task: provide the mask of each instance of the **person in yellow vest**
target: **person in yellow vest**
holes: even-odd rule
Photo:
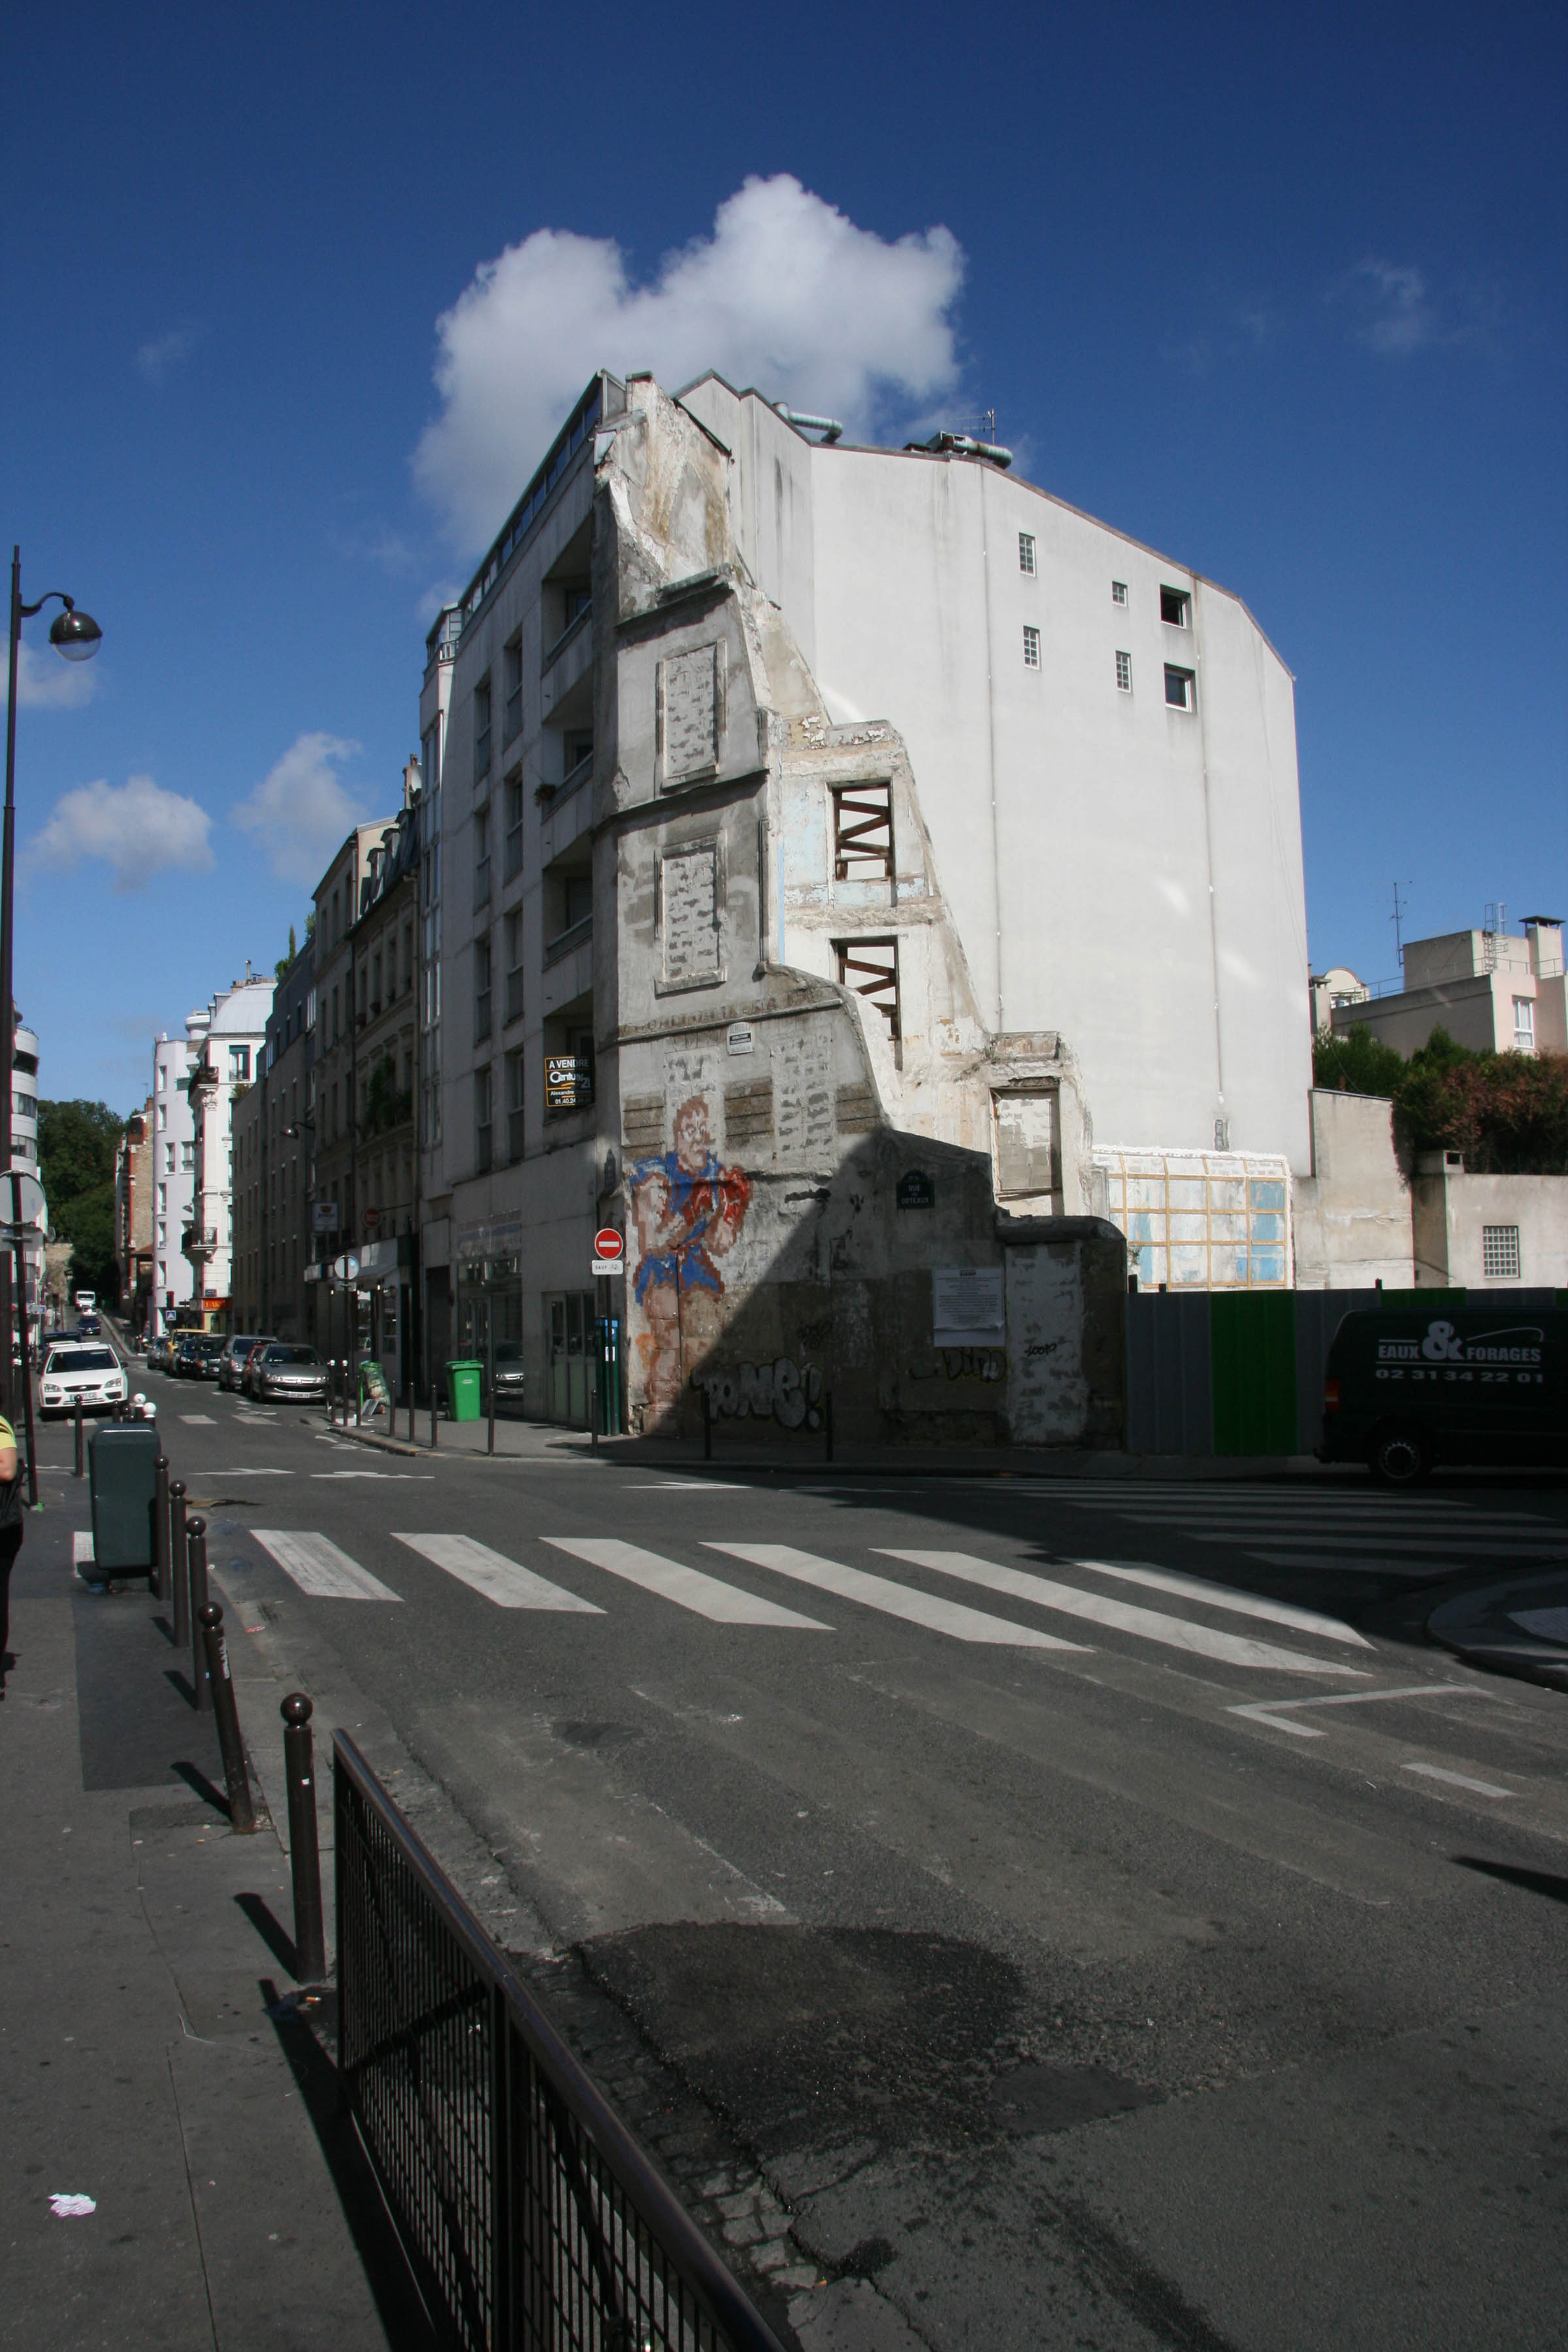
[[[16,1434],[9,1422],[0,1416],[0,1696],[4,1696],[4,1676],[13,1661],[8,1646],[9,1576],[23,1538],[22,1475]]]

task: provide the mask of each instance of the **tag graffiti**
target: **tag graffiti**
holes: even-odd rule
[[[993,1383],[1006,1379],[1007,1360],[1005,1350],[998,1347],[941,1348],[932,1356],[910,1363],[908,1377],[912,1381],[973,1379]]]
[[[772,1419],[784,1429],[821,1427],[822,1373],[816,1365],[799,1366],[786,1356],[770,1362],[702,1367],[691,1374],[691,1386],[707,1394],[710,1412],[717,1417]]]

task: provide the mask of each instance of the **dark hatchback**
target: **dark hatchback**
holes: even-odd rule
[[[1521,1310],[1500,1300],[1499,1307],[1352,1312],[1343,1318],[1331,1342],[1326,1370],[1323,1438],[1317,1455],[1325,1462],[1365,1462],[1380,1483],[1409,1486],[1426,1478],[1437,1465],[1568,1465],[1568,1313],[1560,1308]]]
[[[176,1343],[173,1370],[175,1377],[216,1380],[225,1341],[218,1334],[200,1334],[182,1339]]]

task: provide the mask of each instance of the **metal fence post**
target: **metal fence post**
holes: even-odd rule
[[[222,1610],[210,1602],[199,1611],[229,1804],[231,1828],[241,1834],[255,1831],[258,1825],[249,1782],[222,1623]]]
[[[84,1476],[84,1440],[82,1405],[79,1396],[75,1400],[74,1412],[74,1464],[73,1475],[78,1478]]]
[[[169,1485],[169,1568],[173,1591],[163,1596],[173,1603],[172,1629],[174,1646],[184,1648],[190,1639],[189,1596],[185,1510],[186,1490],[184,1481],[174,1480]]]
[[[206,1522],[199,1516],[189,1520],[187,1533],[188,1609],[191,1633],[192,1672],[197,1712],[212,1712],[213,1693],[204,1643],[201,1613],[208,1604],[206,1550]]]
[[[152,1588],[155,1596],[167,1601],[170,1592],[169,1553],[169,1464],[166,1456],[160,1451],[155,1463],[155,1481],[153,1532],[153,1564]]]
[[[313,1709],[310,1698],[296,1692],[286,1697],[279,1707],[285,1725],[284,1738],[289,1839],[295,1919],[295,1975],[300,1983],[319,1981],[326,1973],[312,1737],[310,1726]]]

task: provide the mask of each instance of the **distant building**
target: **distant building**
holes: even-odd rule
[[[184,1038],[172,1038],[165,1032],[154,1042],[152,1125],[153,1269],[150,1337],[171,1329],[181,1312],[191,1308],[195,1296],[195,1265],[184,1248],[184,1235],[190,1224],[195,1173],[195,1123],[188,1090],[189,1076],[203,1049],[211,1012],[197,1009],[186,1015]]]
[[[153,1231],[154,1101],[150,1095],[142,1112],[131,1115],[117,1148],[114,1184],[115,1255],[121,1276],[121,1308],[130,1328],[139,1334],[147,1328],[152,1302],[154,1266]]]
[[[193,1118],[193,1181],[188,1223],[183,1231],[182,1246],[195,1271],[195,1304],[206,1328],[232,1328],[234,1264],[231,1139],[233,1102],[252,1082],[276,983],[247,973],[246,980],[211,1000],[203,1047],[185,1081]]]
[[[1371,989],[1348,967],[1332,967],[1321,974],[1314,974],[1310,982],[1314,1038],[1331,1028],[1334,1010],[1349,1005],[1365,1003],[1371,997]]]
[[[39,1045],[38,1036],[17,1017],[13,1035],[12,1167],[36,1180],[39,1178],[37,1131]],[[30,1221],[24,1248],[29,1326],[37,1319],[45,1294],[44,1243],[47,1222],[47,1203],[42,1221]],[[10,1215],[9,1199],[4,1204],[5,1215]]]
[[[317,1011],[314,939],[309,935],[277,984],[251,1087],[235,1099],[231,1140],[235,1237],[235,1286],[232,1329],[299,1340],[310,1337],[309,1271],[312,1257],[310,1175],[315,1120],[314,1059]]]
[[[1409,1057],[1440,1026],[1470,1050],[1568,1052],[1568,997],[1565,992],[1562,922],[1557,918],[1526,917],[1522,936],[1501,930],[1473,929],[1408,942],[1403,949],[1403,989],[1384,995],[1346,996],[1332,1003],[1329,1023],[1337,1036],[1363,1024],[1374,1037]]]

